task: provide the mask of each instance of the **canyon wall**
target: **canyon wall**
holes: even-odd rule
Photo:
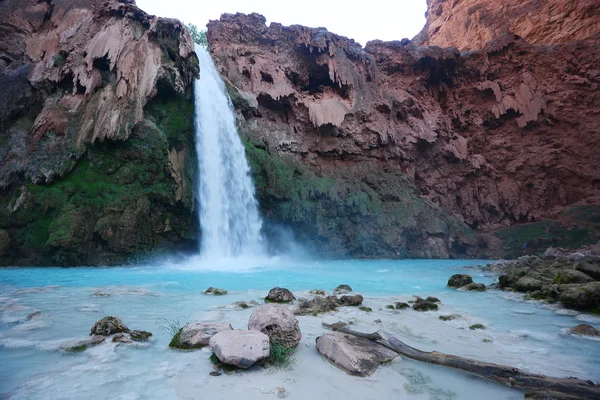
[[[470,52],[461,54],[456,48],[420,47],[408,40],[392,42],[371,41],[363,48],[353,41],[322,29],[269,24],[259,14],[224,14],[220,20],[209,22],[207,35],[215,61],[228,84],[255,177],[259,199],[268,222],[292,226],[297,235],[326,253],[362,257],[462,257],[509,256],[541,251],[550,245],[574,247],[597,242],[599,230],[600,152],[600,95],[600,43],[596,41],[571,42],[567,34],[556,40],[570,43],[541,46],[531,44],[514,34],[501,35]],[[598,37],[596,30],[585,37]]]
[[[427,22],[424,28],[413,40],[413,44],[418,45],[448,47],[452,46],[464,51],[479,49],[483,48],[487,42],[508,33],[516,34],[529,43],[543,45],[566,43],[581,40],[600,40],[600,5],[597,0],[431,0],[427,0],[428,10],[426,16]]]
[[[58,0],[36,1],[5,0],[0,3],[0,193],[0,265],[52,264],[63,265],[104,265],[137,260],[143,255],[195,246],[196,227],[193,188],[195,169],[192,85],[200,70],[190,35],[179,21],[151,16],[140,10],[132,0]]]

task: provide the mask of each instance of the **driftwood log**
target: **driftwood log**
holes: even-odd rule
[[[596,385],[591,381],[586,381],[576,378],[555,378],[526,372],[513,367],[479,361],[435,351],[431,352],[426,352],[419,350],[404,343],[395,337],[381,331],[370,333],[357,332],[337,324],[332,325],[321,323],[326,328],[377,342],[391,349],[401,355],[414,360],[455,368],[478,376],[482,378],[500,383],[529,392],[538,393],[545,393],[559,399],[600,399],[600,385]]]

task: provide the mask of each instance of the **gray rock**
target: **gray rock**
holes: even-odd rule
[[[584,283],[592,282],[595,280],[586,274],[577,270],[569,269],[561,270],[555,277],[554,281],[559,284]]]
[[[95,346],[104,342],[106,338],[103,336],[94,336],[89,339],[81,340],[62,345],[61,348],[63,351],[72,352],[81,352],[86,350],[87,348]]]
[[[292,348],[297,346],[302,337],[298,321],[294,314],[285,306],[274,304],[267,304],[258,308],[251,314],[248,325],[248,330],[256,330],[264,333],[269,336],[271,343],[275,344],[279,344],[285,347]]]
[[[227,323],[195,323],[187,325],[183,328],[180,334],[179,341],[181,347],[188,348],[200,348],[208,345],[210,338],[219,332],[233,330],[231,324]]]
[[[310,290],[309,293],[314,295],[325,296],[326,294],[327,293],[323,290],[319,289],[312,289],[314,290]]]
[[[152,333],[147,331],[141,330],[133,330],[130,334],[131,339],[135,341],[147,341],[152,335]]]
[[[334,365],[352,375],[363,376],[367,376],[372,375],[381,364],[391,362],[398,354],[382,345],[366,339],[357,337],[339,332],[330,332],[321,336],[316,339],[316,347],[318,352],[326,359]]]
[[[417,297],[417,298],[413,304],[413,308],[415,311],[419,311],[423,312],[428,311],[437,311],[438,309],[438,304],[436,304],[436,303],[420,297]]]
[[[473,282],[472,278],[470,275],[466,274],[455,274],[449,278],[448,283],[447,281],[447,286],[452,287],[459,288],[469,284]]]
[[[207,294],[211,294],[217,296],[221,295],[225,295],[229,292],[226,290],[221,288],[217,288],[209,287],[202,293]]]
[[[475,282],[471,283],[462,287],[461,286],[461,290],[472,291],[478,291],[483,292],[481,291],[486,291],[486,287],[485,284],[481,283],[473,283]]]
[[[600,265],[588,263],[589,262],[580,262],[579,264],[578,262],[576,269],[581,272],[582,272],[598,281],[599,279],[600,281]]]
[[[317,297],[310,300],[303,301],[299,301],[298,306],[294,312],[295,315],[317,315],[323,313],[337,310],[339,305],[338,302],[338,298],[335,296],[328,296],[326,297]]]
[[[334,289],[334,294],[345,294],[353,291],[353,290],[349,285],[343,284],[338,286]]]
[[[586,257],[585,254],[584,254],[580,252],[576,252],[568,255],[567,258],[572,261],[578,261],[583,259]]]
[[[265,302],[272,303],[292,303],[295,299],[294,295],[288,289],[284,288],[275,287],[270,290],[268,294],[265,298]]]
[[[570,331],[571,333],[580,335],[596,337],[600,337],[600,331],[588,324],[581,324],[571,328]]]
[[[227,330],[216,333],[210,340],[209,344],[216,357],[223,363],[236,366],[240,368],[248,368],[256,363],[266,359],[270,353],[270,345],[269,336],[259,331],[253,330],[246,331],[236,330]]]
[[[573,284],[561,285],[558,287],[560,300],[566,307],[578,309],[592,309],[600,307],[600,282],[592,282],[584,284]]]
[[[122,333],[118,333],[113,337],[112,342],[127,344],[133,343],[133,340],[127,335]]]
[[[527,292],[536,290],[540,290],[543,284],[541,280],[528,276],[523,276],[515,283],[516,289],[520,292]]]
[[[108,336],[117,333],[126,333],[130,331],[128,327],[123,324],[121,320],[117,317],[113,316],[108,316],[103,318],[95,323],[91,330],[90,335],[95,335]]]
[[[26,316],[25,321],[30,321],[35,318],[39,318],[41,316],[41,312],[39,311],[35,311],[31,313]]]
[[[339,304],[343,306],[358,306],[362,304],[363,300],[364,300],[362,295],[358,294],[354,295],[342,295],[338,301]]]
[[[249,301],[237,301],[231,304],[235,307],[243,309],[251,308],[259,305],[259,303],[257,301],[253,300]]]

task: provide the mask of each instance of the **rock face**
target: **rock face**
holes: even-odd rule
[[[198,63],[190,35],[179,21],[148,16],[130,0],[110,0],[102,2],[89,0],[67,1],[3,1],[0,5],[0,192],[0,227],[10,234],[10,250],[0,252],[0,265],[14,264],[63,265],[113,264],[138,259],[153,250],[186,248],[195,229],[193,190],[194,168],[192,82],[198,74]]]
[[[261,15],[225,14],[217,21],[209,22],[207,35],[217,67],[225,79],[238,115],[262,210],[268,222],[291,224],[298,239],[311,243],[326,254],[366,257],[433,257],[516,256],[544,251],[549,245],[573,248],[597,242],[598,189],[600,153],[595,152],[600,115],[600,100],[595,94],[599,85],[600,45],[594,41],[537,46],[514,35],[500,36],[473,51],[461,54],[456,48],[419,47],[409,41],[395,42],[370,41],[364,49],[353,41],[324,30],[297,26],[267,25]],[[598,27],[598,16],[585,0],[577,5]],[[565,32],[571,28],[561,23],[554,28]],[[565,42],[575,38],[565,34]]]
[[[210,338],[219,332],[233,330],[231,324],[227,323],[216,323],[212,324],[198,323],[190,324],[184,327],[181,332],[179,338],[180,347],[187,348],[200,348],[209,344]]]
[[[367,376],[372,375],[381,364],[391,362],[398,354],[382,345],[369,340],[338,332],[331,332],[316,338],[316,347],[318,351],[322,356],[333,364],[352,375],[363,376]]]
[[[512,33],[520,36],[528,42],[534,44],[548,44],[567,43],[579,40],[600,40],[600,36],[598,3],[594,0],[573,1],[555,0],[465,0],[452,2],[444,0],[427,0],[428,9],[426,27],[412,40],[419,45],[450,47],[456,47],[464,51],[478,49],[484,47],[485,43],[506,33]]]
[[[269,356],[270,350],[269,336],[261,332],[253,330],[246,331],[234,330],[226,330],[218,333],[211,338],[209,344],[213,352],[221,362],[243,368],[248,368],[256,363],[265,359]]]
[[[293,312],[285,306],[274,304],[266,304],[255,310],[250,316],[248,324],[248,329],[262,332],[268,335],[272,344],[279,344],[288,348],[295,348],[301,340],[302,336],[298,321]]]

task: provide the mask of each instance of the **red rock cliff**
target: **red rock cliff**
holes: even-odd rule
[[[600,40],[600,3],[596,0],[431,0],[427,0],[428,7],[426,24],[421,33],[413,39],[414,44],[421,45],[447,47],[453,46],[463,51],[483,48],[486,42],[508,33],[516,34],[531,44],[547,45],[551,44],[568,43],[578,40]]]
[[[600,42],[588,41],[542,46],[533,45],[514,35],[504,35],[482,46],[477,42],[480,50],[462,54],[454,48],[419,47],[409,42],[369,42],[364,49],[351,40],[320,29],[272,24],[268,28],[262,15],[225,15],[208,25],[208,37],[214,57],[223,76],[237,89],[238,105],[251,138],[265,142],[268,150],[306,165],[319,176],[346,180],[358,176],[378,192],[385,205],[387,197],[369,179],[383,171],[405,174],[416,185],[421,196],[480,232],[490,232],[517,224],[557,218],[571,205],[585,200],[596,206],[600,187],[600,97],[597,92],[600,81]],[[577,34],[556,30],[554,39],[541,30],[536,33],[554,42],[568,41],[572,38],[597,37],[597,16]],[[433,236],[441,238],[440,246],[452,249],[455,234],[447,232],[443,235],[413,231],[409,234],[403,231],[389,231],[391,236],[413,239],[417,235],[422,243]],[[466,2],[434,2],[429,8],[453,4],[462,7]],[[544,232],[532,238],[553,236],[547,229],[536,226]],[[522,246],[522,237],[516,234],[513,245]],[[551,225],[563,233],[570,227]],[[577,2],[579,12],[585,4],[593,2]],[[591,232],[588,242],[598,240]],[[594,14],[588,5],[585,15]],[[452,14],[452,18],[462,19],[461,14]],[[539,247],[546,246],[549,242],[541,240]]]

